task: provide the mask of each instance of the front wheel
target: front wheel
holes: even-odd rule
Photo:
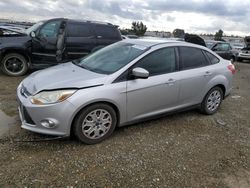
[[[116,126],[117,122],[116,113],[112,107],[106,104],[101,103],[99,104],[95,104],[84,109],[78,114],[74,122],[73,127],[73,131],[78,140],[87,144],[95,144],[100,142],[109,137],[113,132]]]
[[[25,57],[20,54],[15,53],[11,53],[4,56],[1,62],[1,68],[4,73],[10,76],[20,76],[25,75],[28,69],[28,63]]]
[[[218,109],[221,104],[223,97],[223,92],[221,88],[219,87],[214,87],[208,92],[203,100],[202,104],[201,105],[201,110],[204,114],[211,115],[217,112]]]

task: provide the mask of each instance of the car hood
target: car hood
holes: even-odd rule
[[[92,87],[102,85],[104,84],[106,79],[108,75],[100,74],[93,72],[90,71],[75,65],[72,63],[67,63],[59,65],[50,68],[35,72],[26,78],[22,83],[22,84],[28,92],[29,94],[33,95],[43,90],[65,89],[70,88],[79,88],[77,89],[88,87]]]

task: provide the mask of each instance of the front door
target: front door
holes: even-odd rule
[[[230,45],[226,43],[219,43],[215,45],[212,50],[214,51],[223,58],[229,60],[231,58]]]
[[[48,22],[47,22],[36,32],[36,36],[32,40],[32,63],[35,64],[50,64],[50,65],[58,63],[57,58],[57,45],[60,28],[62,24],[62,20],[53,20]]]
[[[160,49],[151,53],[138,62],[132,69],[136,67],[140,67],[146,69],[149,73],[149,78],[145,79],[133,79],[127,81],[127,120],[131,121],[154,115],[163,113],[171,109],[175,106],[178,100],[179,90],[179,82],[176,78],[176,69],[175,48],[171,47],[169,48]]]

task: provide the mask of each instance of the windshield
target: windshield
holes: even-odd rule
[[[39,22],[35,24],[27,29],[26,29],[25,33],[26,32],[29,36],[32,31],[36,31],[38,27],[39,27],[45,22],[42,21],[40,22]]]
[[[91,54],[78,62],[74,61],[74,63],[81,67],[94,72],[102,74],[111,74],[117,71],[121,68],[126,65],[131,61],[146,51],[148,48],[144,46],[138,45],[123,42],[119,42],[114,44],[113,44],[106,47],[92,54]]]
[[[211,49],[215,43],[213,42],[205,42],[207,47],[207,48]]]

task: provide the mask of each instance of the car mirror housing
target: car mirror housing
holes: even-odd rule
[[[33,30],[30,34],[31,37],[34,38],[36,37],[36,34]]]
[[[136,78],[147,79],[149,76],[149,72],[145,69],[138,67],[136,69],[135,67],[132,71],[132,75]]]

